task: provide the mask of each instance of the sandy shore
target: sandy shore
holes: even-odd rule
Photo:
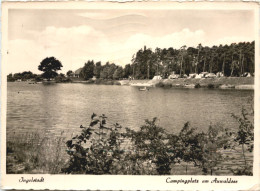
[[[157,87],[170,87],[191,88],[201,88],[199,87],[210,88],[231,89],[246,89],[253,90],[254,88],[254,78],[252,77],[222,77],[220,78],[216,78],[188,79],[183,78],[177,79],[173,79],[151,80],[123,80],[119,81],[121,85],[139,86],[139,87],[143,86],[152,87],[150,86]]]

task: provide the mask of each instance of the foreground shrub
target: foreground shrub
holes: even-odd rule
[[[133,130],[128,128],[124,128],[117,123],[112,127],[106,127],[106,115],[98,116],[94,113],[91,117],[91,121],[88,127],[79,126],[82,130],[81,134],[74,137],[71,140],[67,141],[68,153],[70,157],[67,167],[62,172],[76,174],[112,174],[151,175],[159,175],[172,174],[172,168],[175,164],[186,163],[186,175],[188,170],[188,164],[191,164],[201,169],[203,173],[213,175],[216,168],[224,159],[220,151],[224,149],[230,148],[230,135],[228,130],[219,125],[210,126],[207,132],[199,132],[188,123],[185,124],[180,133],[176,135],[167,132],[156,124],[156,118],[150,121],[146,120],[144,125],[138,130]]]
[[[198,164],[202,169],[202,171],[206,174],[214,175],[213,174],[213,173],[218,164],[222,164],[220,163],[223,162],[224,158],[221,152],[219,152],[223,149],[225,149],[229,148],[229,142],[230,138],[228,134],[228,129],[224,129],[222,126],[218,125],[214,125],[214,126],[210,125],[205,135],[201,137],[199,142],[202,149],[199,153],[198,151],[200,157],[198,161],[197,159]]]
[[[176,145],[176,140],[171,146],[177,148],[178,155],[178,159],[186,163],[186,175],[188,170],[188,164],[192,164],[200,168],[204,174],[213,174],[213,170],[218,164],[222,162],[222,155],[219,151],[228,147],[229,141],[228,143],[228,138],[225,133],[228,129],[224,129],[219,125],[212,126],[210,125],[207,132],[197,132],[197,129],[190,126],[190,125],[187,121],[182,129],[178,135],[178,142]],[[176,149],[175,152],[176,154]]]
[[[241,116],[232,115],[239,123],[238,129],[230,130],[224,129],[222,125],[210,125],[207,131],[203,132],[198,132],[196,128],[191,127],[190,123],[186,122],[180,132],[176,134],[170,133],[156,124],[157,119],[150,120],[146,120],[144,125],[135,130],[123,127],[117,123],[111,126],[107,126],[107,117],[104,115],[98,116],[94,113],[91,117],[91,120],[88,126],[80,126],[81,132],[66,142],[67,149],[65,154],[64,142],[64,139],[62,135],[56,138],[48,138],[42,133],[24,136],[20,136],[22,140],[8,138],[7,147],[7,173],[42,173],[97,174],[150,175],[157,175],[176,174],[173,170],[175,166],[185,164],[185,171],[180,172],[183,174],[188,174],[189,168],[192,165],[200,169],[202,173],[211,175],[215,174],[222,162],[228,160],[236,165],[234,159],[224,155],[222,151],[226,149],[235,150],[240,146],[244,164],[230,171],[235,175],[252,175],[252,161],[248,161],[246,157],[246,152],[253,152],[254,128],[253,124],[250,119],[255,113],[243,108],[241,112]]]
[[[250,106],[249,110],[244,107],[242,107],[240,116],[233,114],[232,115],[233,118],[236,119],[239,124],[238,129],[237,131],[231,133],[231,136],[234,141],[232,144],[233,148],[235,149],[237,145],[241,146],[243,159],[244,163],[244,167],[243,165],[232,172],[236,175],[253,175],[252,172],[252,166],[248,164],[248,162],[246,158],[246,153],[251,153],[253,152],[254,144],[254,125],[253,121],[254,115],[254,106],[253,97],[248,100]]]
[[[140,130],[136,131],[129,129],[127,129],[126,137],[130,138],[134,145],[135,150],[136,154],[135,157],[143,163],[150,163],[150,174],[170,174],[171,170],[171,164],[174,163],[175,154],[171,150],[171,145],[169,144],[169,140],[168,135],[163,128],[156,125],[156,117],[152,121],[146,120],[145,125],[141,126]]]
[[[122,136],[120,132],[121,126],[116,124],[113,128],[106,127],[106,116],[102,115],[98,117],[95,113],[91,117],[91,121],[88,127],[79,126],[82,130],[81,134],[74,137],[70,140],[66,142],[68,148],[67,152],[70,156],[68,167],[64,168],[63,172],[67,173],[84,174],[111,174],[111,169],[113,168],[113,164],[116,160],[120,160],[122,155],[125,152],[120,147]]]

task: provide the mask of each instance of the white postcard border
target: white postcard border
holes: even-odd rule
[[[1,185],[2,189],[48,189],[52,190],[56,189],[63,190],[114,190],[213,190],[256,190],[260,189],[260,182],[259,169],[260,165],[259,158],[260,154],[259,149],[260,149],[259,140],[260,134],[259,121],[260,111],[259,82],[260,78],[259,53],[259,7],[257,3],[225,2],[188,2],[184,3],[168,2],[140,2],[122,3],[100,2],[27,2],[23,3],[13,2],[2,2],[2,48],[1,89],[1,176]],[[171,176],[141,176],[99,175],[47,175],[39,174],[27,175],[29,174],[11,175],[5,173],[6,168],[5,164],[6,160],[6,145],[5,140],[6,128],[6,104],[7,92],[5,64],[6,64],[7,42],[8,10],[13,8],[22,9],[95,9],[173,9],[219,9],[223,10],[236,9],[251,9],[255,11],[255,44],[256,42],[255,57],[256,61],[255,68],[255,135],[254,168],[252,177],[246,176]],[[169,177],[170,179],[183,180],[197,179],[200,183],[192,183],[188,184],[180,183],[179,184],[167,183]],[[238,183],[223,184],[211,183],[216,178],[222,180],[229,178],[238,182]],[[28,183],[21,181],[23,179],[30,179],[33,178],[44,178],[44,182],[40,182]],[[210,183],[202,183],[203,180],[208,180]]]

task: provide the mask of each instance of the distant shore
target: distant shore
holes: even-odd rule
[[[65,82],[57,82],[55,83],[79,83],[90,84],[113,85],[123,85],[128,86],[147,87],[151,87],[174,88],[206,88],[215,89],[213,88],[220,89],[243,89],[254,90],[254,77],[222,77],[218,78],[203,78],[199,79],[191,78],[190,79],[186,78],[172,79],[150,80],[114,80],[104,79],[86,80],[78,78],[74,78],[69,80]],[[28,82],[29,84],[42,83],[54,83],[56,82],[55,81],[46,82],[42,81],[44,82],[39,82],[31,83],[33,82]]]
[[[193,78],[189,79],[185,78],[173,79],[149,80],[100,80],[102,79],[83,81],[85,80],[78,81],[72,80],[72,83],[80,83],[93,84],[114,85],[136,86],[139,87],[153,87],[174,88],[208,88],[229,89],[246,89],[253,90],[254,88],[254,77],[222,77],[218,78],[205,78],[197,79]]]
[[[169,88],[173,87],[174,88],[209,88],[230,89],[248,89],[253,90],[254,88],[254,77],[223,77],[219,78],[207,78],[195,79],[193,78],[189,79],[185,78],[173,79],[151,80],[136,80],[128,81],[124,80],[120,81],[121,85],[140,86],[160,87]]]

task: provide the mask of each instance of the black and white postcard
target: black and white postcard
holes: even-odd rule
[[[1,116],[1,166],[2,178],[1,183],[3,189],[120,190],[259,190],[259,119],[259,67],[259,5],[252,2],[130,2],[123,3],[112,2],[2,2]]]

